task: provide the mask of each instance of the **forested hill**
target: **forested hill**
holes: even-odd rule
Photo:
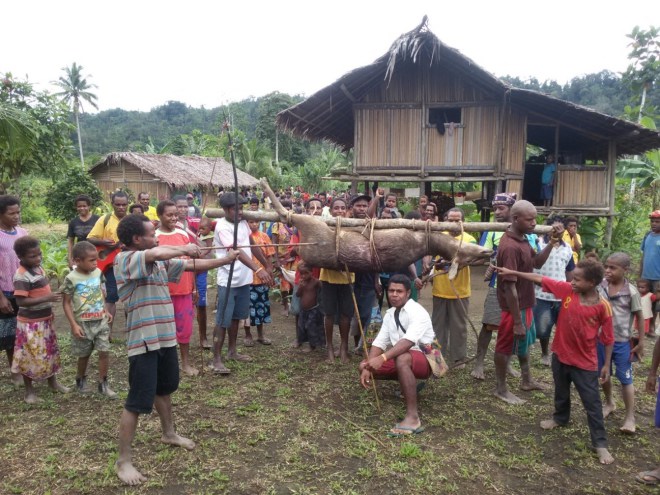
[[[171,144],[184,135],[192,135],[194,130],[209,135],[219,135],[223,115],[223,108],[193,108],[176,101],[171,101],[148,112],[129,111],[118,109],[103,111],[93,115],[85,114],[81,116],[81,124],[83,143],[86,153],[100,155],[113,151],[123,151],[130,150],[159,152],[163,151],[174,152]],[[622,116],[625,106],[631,104],[631,91],[618,74],[607,71],[575,78],[563,86],[554,81],[539,82],[536,78],[526,81],[508,76],[501,79],[517,87],[535,90],[591,108],[603,113],[618,117]],[[243,132],[247,139],[270,137],[274,132],[274,116],[282,109],[301,100],[301,96],[292,96],[276,92],[257,98],[250,98],[229,104],[225,110],[230,116],[234,130]],[[660,94],[656,91],[649,95],[648,105],[660,106]]]

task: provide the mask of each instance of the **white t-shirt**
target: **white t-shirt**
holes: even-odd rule
[[[386,311],[381,328],[372,345],[377,347],[385,351],[389,348],[394,346],[399,340],[404,339],[411,341],[414,345],[411,349],[419,351],[418,343],[432,343],[436,338],[431,319],[427,311],[418,303],[410,298],[401,309],[399,316],[401,327],[397,328],[396,320],[394,316],[395,308],[393,307]],[[402,328],[406,330],[404,334]]]
[[[217,221],[214,236],[213,246],[223,246],[231,248],[233,244],[234,224],[229,222],[224,217]],[[253,279],[253,273],[251,269],[245,265],[238,259],[236,259],[233,273],[231,287],[240,287],[251,284]],[[241,246],[250,246],[250,228],[245,220],[241,220],[238,225],[237,245]],[[227,285],[231,263],[218,268],[217,273],[217,284],[225,288]],[[248,247],[240,248],[247,257],[252,258],[251,249]],[[216,251],[216,257],[220,258],[226,256],[226,250],[220,249]]]

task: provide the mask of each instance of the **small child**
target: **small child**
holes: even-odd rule
[[[110,331],[109,323],[113,317],[104,309],[104,295],[102,290],[103,274],[97,267],[98,254],[94,245],[86,241],[81,241],[74,245],[72,252],[72,257],[75,268],[66,277],[61,289],[63,296],[63,309],[71,327],[73,338],[71,347],[73,355],[78,358],[77,366],[76,389],[80,394],[86,394],[92,392],[87,383],[86,371],[89,359],[94,349],[98,351],[99,367],[98,392],[107,397],[113,399],[117,398],[117,394],[109,388],[107,378],[109,365]]]
[[[250,287],[250,318],[245,320],[245,346],[255,345],[250,329],[251,326],[257,326],[257,337],[256,341],[264,345],[271,345],[271,341],[264,336],[264,324],[272,323],[269,296],[269,286],[263,283],[256,271],[253,275],[253,281]],[[271,242],[267,234],[259,231],[259,221],[247,221],[251,231],[251,237],[255,245],[262,245],[261,249],[265,257],[272,260],[275,256],[276,252],[274,247],[270,246]],[[264,268],[255,256],[251,259],[258,267]]]
[[[49,281],[41,265],[42,255],[38,239],[28,236],[18,238],[14,244],[15,252],[21,263],[14,276],[14,293],[18,307],[16,336],[11,373],[22,374],[25,388],[25,403],[35,404],[41,401],[36,395],[32,381],[47,379],[49,387],[57,392],[67,393],[71,390],[57,382],[56,375],[61,366],[56,334],[53,322],[52,302],[61,301],[61,294],[51,292]]]
[[[604,273],[603,266],[598,262],[591,260],[582,260],[573,272],[573,282],[557,281],[539,274],[518,272],[500,267],[495,268],[502,275],[513,275],[531,281],[542,286],[543,291],[551,293],[561,300],[555,335],[552,345],[552,367],[555,390],[554,398],[555,408],[552,419],[542,421],[540,425],[543,430],[550,430],[567,424],[570,417],[570,386],[571,382],[575,385],[587,414],[592,444],[602,464],[611,464],[614,460],[607,448],[607,439],[598,385],[609,382],[612,351],[614,340],[611,307],[604,298],[600,296],[596,288],[601,283]],[[604,349],[604,364],[600,366],[597,356],[597,340],[602,342]]]
[[[637,289],[640,295],[644,322],[644,332],[647,337],[653,337],[654,332],[651,332],[651,325],[653,321],[653,307],[656,300],[656,295],[651,290],[651,281],[644,279],[638,279],[636,285]],[[635,319],[634,327],[638,327],[638,321]]]
[[[318,301],[321,288],[321,282],[312,276],[312,271],[305,262],[301,262],[297,268],[300,275],[300,281],[296,292],[300,300],[300,313],[298,318],[297,333],[297,341],[302,348],[302,352],[309,352],[311,350],[325,345],[324,323],[323,316]]]
[[[630,256],[622,252],[617,252],[610,255],[605,262],[605,279],[599,288],[601,295],[607,299],[612,307],[614,332],[615,341],[612,353],[612,360],[616,368],[616,376],[621,384],[623,399],[625,406],[625,419],[619,431],[631,434],[635,433],[634,401],[634,390],[632,368],[632,362],[635,356],[639,357],[643,356],[643,335],[644,331],[641,299],[637,290],[625,277],[626,273],[630,268]],[[612,385],[611,381],[602,385],[605,396],[605,403],[603,407],[603,415],[606,419],[616,408],[612,394]],[[631,346],[632,335],[631,330],[634,317],[637,317],[639,341]],[[600,367],[604,364],[604,351],[603,346],[599,344],[598,349]]]
[[[207,298],[208,272],[204,271],[196,273],[196,285],[198,296],[196,307],[197,307],[197,319],[199,331],[200,346],[205,349],[211,348],[207,338]],[[210,218],[204,216],[200,221],[198,233],[198,240],[201,247],[211,247],[213,242],[214,234],[214,230],[213,223]],[[209,250],[208,258],[213,258],[213,252]]]

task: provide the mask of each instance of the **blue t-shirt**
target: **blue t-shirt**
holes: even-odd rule
[[[653,232],[649,232],[644,238],[642,242],[641,249],[643,253],[643,257],[642,278],[655,281],[660,280],[660,234],[654,234]]]
[[[541,180],[543,185],[552,185],[554,176],[556,169],[556,163],[551,163],[549,164],[545,164],[543,169],[542,176]]]

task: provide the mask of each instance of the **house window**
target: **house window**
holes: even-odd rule
[[[461,123],[462,119],[462,110],[459,106],[458,108],[428,108],[428,121],[429,125],[433,126],[437,126],[438,124],[453,123]]]
[[[440,134],[444,136],[446,124],[451,124],[460,125],[462,120],[462,109],[459,107],[443,107],[439,108],[428,108],[428,125],[431,127],[435,127]]]

